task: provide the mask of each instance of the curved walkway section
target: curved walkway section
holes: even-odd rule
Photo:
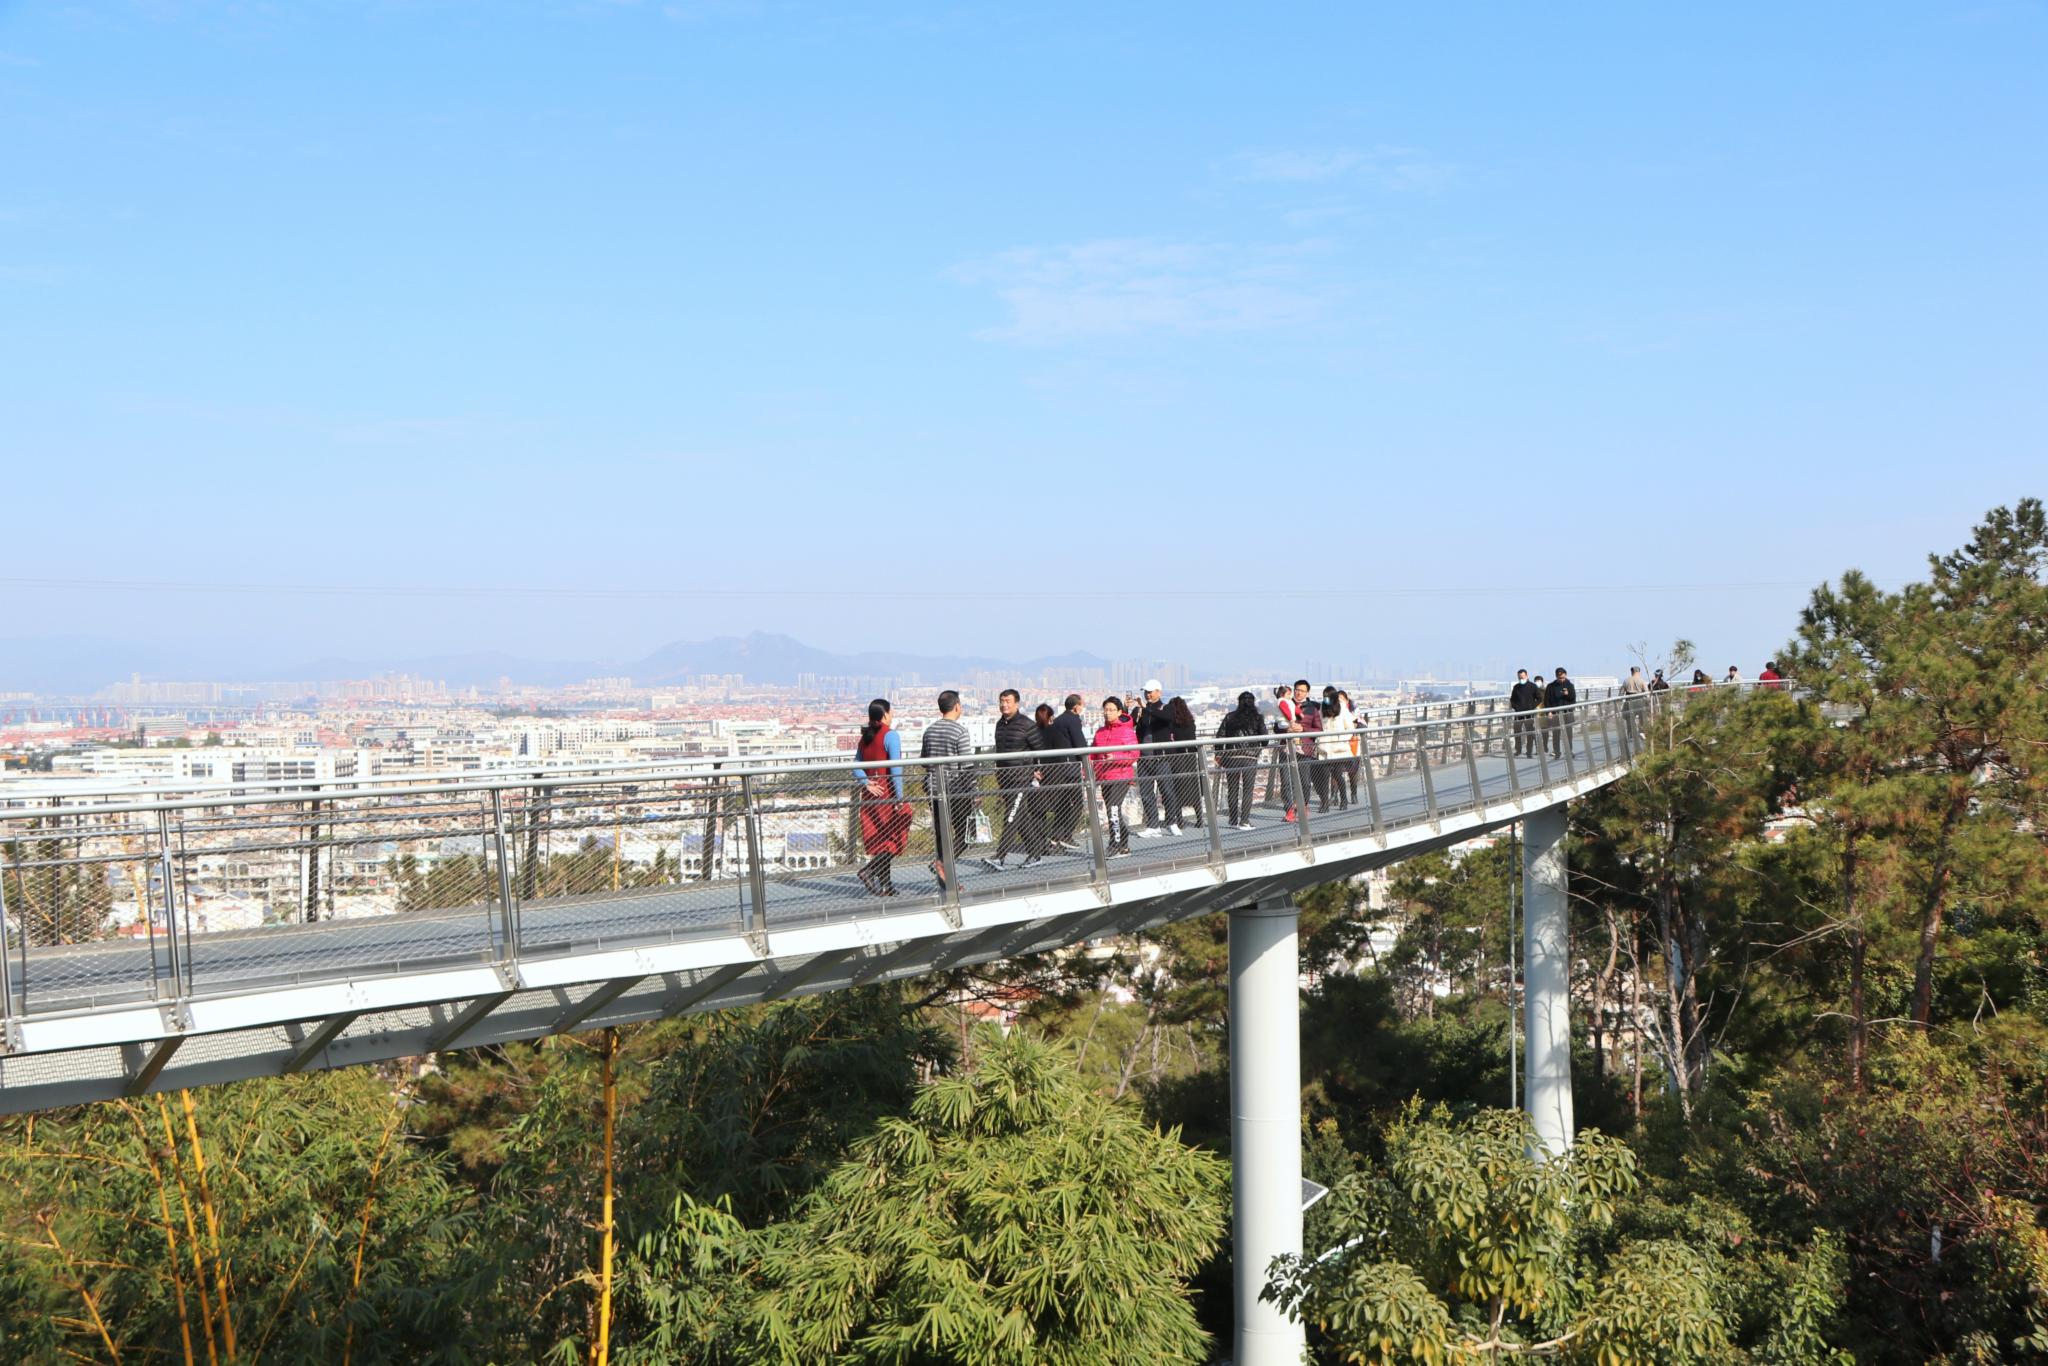
[[[6,960],[0,1111],[24,1111],[173,1087],[379,1061],[838,989],[1059,947],[1284,895],[1454,843],[1613,781],[1632,760],[1650,700],[1612,697],[1521,723],[1499,698],[1437,705],[1355,732],[1145,747],[1136,784],[1125,785],[1083,751],[903,762],[895,775],[862,773],[849,761],[572,773],[255,793],[214,793],[0,811],[0,949]],[[1119,845],[1112,807],[1138,818],[1148,781],[1160,803],[1180,802],[1178,831]],[[870,861],[869,837],[908,816],[886,894]]]

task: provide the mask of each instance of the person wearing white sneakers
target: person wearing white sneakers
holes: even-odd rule
[[[1136,770],[1143,825],[1132,833],[1138,838],[1151,838],[1180,831],[1170,828],[1162,810],[1171,785],[1168,755],[1149,753],[1149,747],[1170,740],[1170,724],[1162,698],[1163,686],[1157,678],[1145,681],[1141,705],[1132,709],[1131,717],[1141,749]]]

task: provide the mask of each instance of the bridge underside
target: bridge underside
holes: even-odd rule
[[[1136,857],[1111,864],[1112,878],[1095,880],[1088,859],[1075,860],[1066,886],[1026,883],[1010,896],[995,875],[970,874],[968,904],[948,907],[933,894],[903,906],[854,898],[760,937],[737,933],[657,934],[488,965],[474,961],[371,972],[325,981],[251,981],[248,990],[187,1000],[175,1006],[140,1001],[30,1015],[17,1023],[12,1049],[0,1063],[0,1112],[36,1110],[165,1089],[375,1062],[718,1009],[920,975],[1080,943],[1288,894],[1449,845],[1609,782],[1622,770],[1616,764],[1520,797],[1507,793],[1461,811],[1373,829],[1360,813],[1355,834],[1336,815],[1320,822],[1313,843],[1274,818],[1224,851],[1135,847]],[[612,909],[627,923],[645,916],[652,897],[626,893]],[[612,898],[582,898],[579,911],[603,916]],[[109,958],[132,948],[108,944]]]

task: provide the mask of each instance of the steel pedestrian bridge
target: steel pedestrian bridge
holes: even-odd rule
[[[1379,712],[1359,731],[1142,746],[1142,767],[1202,810],[1181,832],[1114,847],[1106,804],[1131,794],[1098,782],[1085,750],[900,762],[915,814],[896,895],[880,896],[860,879],[862,793],[851,758],[547,770],[407,782],[368,780],[280,790],[76,794],[20,800],[33,784],[0,792],[0,1112],[28,1111],[171,1088],[369,1063],[840,989],[1071,945],[1213,911],[1228,911],[1235,1341],[1238,1366],[1290,1366],[1303,1356],[1303,1329],[1260,1296],[1273,1258],[1302,1252],[1296,891],[1523,822],[1526,1105],[1540,1141],[1559,1152],[1573,1140],[1564,804],[1625,774],[1657,714],[1698,689],[1604,698],[1519,719],[1499,697]],[[1018,821],[1071,837],[1027,867],[983,868]],[[1225,820],[1224,787],[1252,773],[1260,799],[1247,823]]]
[[[1102,791],[1078,752],[1037,755],[1040,811],[1065,811],[1076,847],[1027,867],[987,872],[979,862],[1017,807],[995,754],[951,762],[949,796],[966,789],[978,808],[969,848],[932,824],[925,762],[900,765],[916,818],[894,898],[870,896],[854,875],[860,852],[852,758],[536,772],[424,782],[369,781],[279,792],[188,791],[0,809],[0,920],[7,964],[0,1111],[17,1112],[171,1088],[366,1063],[833,990],[1053,948],[1276,897],[1456,842],[1612,781],[1638,748],[1625,699],[1610,696],[1545,716],[1560,753],[1515,756],[1514,719],[1500,697],[1404,708],[1303,756],[1300,736],[1254,740],[1261,803],[1248,831],[1225,824],[1220,740],[1145,747],[1171,777],[1200,787],[1203,819],[1179,836],[1136,840],[1125,858],[1106,845]],[[1311,764],[1359,800],[1348,809],[1315,810]],[[1282,820],[1282,790],[1292,781],[1306,794],[1299,822]],[[943,887],[927,860],[953,872]]]

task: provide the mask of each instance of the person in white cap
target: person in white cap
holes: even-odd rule
[[[1164,820],[1165,785],[1172,782],[1168,755],[1151,753],[1141,749],[1138,761],[1137,777],[1144,827],[1133,832],[1139,839],[1182,833],[1177,825]],[[1163,688],[1159,679],[1151,678],[1143,686],[1143,702],[1135,718],[1138,741],[1142,747],[1163,743],[1171,739],[1171,724],[1162,699]]]

